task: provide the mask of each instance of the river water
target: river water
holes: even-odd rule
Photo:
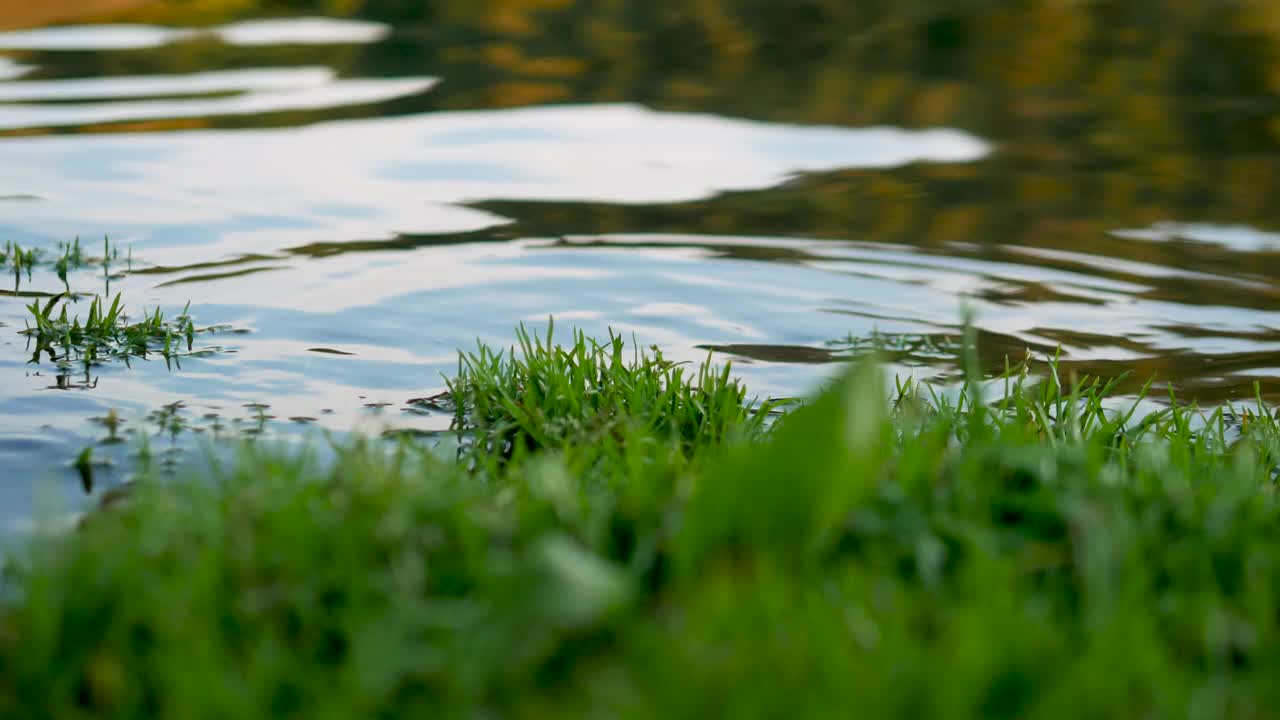
[[[729,359],[760,396],[800,394],[834,372],[857,338],[883,333],[899,372],[946,378],[964,306],[974,313],[983,361],[993,369],[1031,349],[1042,356],[1059,348],[1069,371],[1149,378],[1207,404],[1280,391],[1280,12],[1270,0],[1060,3],[1053,0],[871,3],[637,0],[601,3],[536,0],[108,4],[111,11],[59,13],[65,24],[0,30],[0,240],[55,253],[75,237],[99,256],[104,235],[122,254],[109,265],[72,269],[65,284],[48,264],[0,281],[0,524],[20,521],[42,502],[75,507],[125,478],[135,442],[99,448],[95,456],[116,460],[86,499],[70,460],[109,433],[100,420],[113,410],[156,447],[259,425],[310,430],[442,429],[448,416],[409,401],[439,392],[462,347],[510,343],[516,324],[622,332],[682,360]],[[69,289],[84,294],[71,313],[87,314],[90,293],[121,292],[130,311],[189,309],[198,328],[196,355],[61,370],[22,336],[29,302]]]

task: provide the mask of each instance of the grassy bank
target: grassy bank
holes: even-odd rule
[[[1270,717],[1280,703],[1280,511],[1275,496],[1280,427],[1265,408],[1205,416],[1177,404],[1147,418],[1104,408],[1105,383],[1029,380],[1016,370],[982,402],[976,383],[951,399],[908,384],[888,386],[874,365],[860,364],[816,397],[772,423],[726,371],[671,365],[661,357],[577,336],[564,347],[523,336],[518,354],[481,350],[464,358],[447,396],[466,439],[455,462],[408,445],[354,444],[323,465],[304,454],[249,447],[211,481],[138,482],[129,500],[90,517],[77,532],[40,539],[10,560],[0,603],[0,715],[7,717],[319,718],[466,717],[944,717]]]

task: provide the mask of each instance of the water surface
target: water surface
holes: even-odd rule
[[[1193,0],[1154,3],[908,2],[885,5],[797,2],[433,3],[366,2],[331,17],[306,4],[261,13],[157,3],[0,33],[0,239],[51,250],[78,235],[92,248],[106,235],[133,255],[108,271],[133,310],[192,307],[208,356],[99,365],[74,375],[33,359],[21,331],[30,297],[64,289],[48,268],[0,290],[0,521],[27,517],[42,487],[66,488],[64,502],[79,503],[79,479],[67,465],[83,445],[102,439],[108,410],[154,434],[170,405],[206,436],[259,423],[335,430],[442,429],[448,417],[408,401],[439,392],[461,346],[509,342],[517,322],[621,331],[681,359],[728,358],[761,396],[801,393],[832,372],[853,338],[879,332],[903,338],[897,370],[944,378],[954,367],[942,345],[956,333],[963,304],[975,311],[984,363],[1061,348],[1069,370],[1146,378],[1207,403],[1280,393],[1280,92],[1280,13],[1272,2],[1243,0],[1211,11]],[[86,267],[67,280],[78,292],[106,291],[102,269]],[[124,449],[100,445],[99,454],[127,464]]]

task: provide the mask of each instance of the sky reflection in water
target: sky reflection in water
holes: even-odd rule
[[[134,252],[134,272],[111,283],[137,311],[159,305],[174,313],[189,299],[198,325],[225,325],[233,331],[200,338],[223,351],[170,368],[156,361],[92,368],[88,388],[57,390],[53,367],[31,364],[22,336],[25,299],[0,296],[0,522],[28,516],[44,475],[73,488],[75,475],[61,464],[103,431],[87,420],[114,408],[138,426],[146,413],[179,400],[208,426],[267,414],[327,429],[443,428],[448,418],[412,412],[406,401],[439,391],[460,347],[509,342],[517,322],[542,327],[548,315],[600,335],[613,328],[682,360],[698,360],[716,346],[761,396],[801,393],[834,371],[839,338],[876,332],[953,335],[963,302],[977,312],[985,361],[1061,346],[1079,371],[1161,370],[1188,378],[1209,398],[1236,397],[1256,378],[1274,378],[1280,331],[1275,275],[1255,273],[1249,257],[1280,251],[1280,235],[1243,222],[1206,221],[1195,215],[1093,219],[1088,244],[1055,239],[1078,218],[1062,208],[1025,220],[1053,188],[1028,183],[1018,141],[940,122],[899,126],[891,116],[860,125],[734,118],[710,102],[706,108],[568,96],[557,104],[499,107],[473,102],[479,96],[509,99],[545,86],[474,79],[468,66],[403,62],[414,40],[370,19],[233,19],[206,29],[144,25],[69,26],[0,32],[0,238],[51,249],[72,237],[111,239]],[[1015,176],[1025,203],[996,188],[979,191],[978,210],[959,203],[965,182]],[[58,292],[62,284],[47,271],[21,283],[22,291]],[[101,290],[102,277],[87,269],[69,278],[76,290]],[[1005,233],[965,231],[984,210]],[[897,370],[927,376],[951,371],[945,363]],[[166,66],[183,48],[202,55]],[[454,57],[423,46],[423,57]]]

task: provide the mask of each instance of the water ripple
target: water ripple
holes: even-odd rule
[[[145,25],[74,25],[5,32],[0,32],[0,50],[47,50],[52,51],[129,50],[154,48],[195,39],[213,39],[232,46],[365,44],[380,41],[391,31],[387,25],[375,22],[324,18],[303,18],[299,19],[246,21],[209,28],[173,28]]]

